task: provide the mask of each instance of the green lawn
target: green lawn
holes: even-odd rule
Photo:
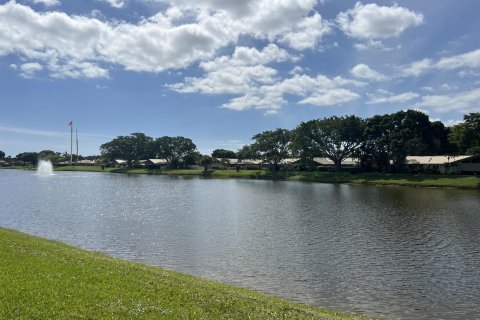
[[[266,170],[241,170],[237,172],[236,170],[209,170],[206,175],[202,169],[154,169],[104,168],[104,171],[98,166],[66,166],[64,167],[55,167],[55,171],[84,171],[105,172],[135,174],[172,175],[204,176],[216,178],[239,178],[262,179],[282,180],[312,182],[331,183],[341,183],[400,186],[421,187],[453,188],[470,189],[480,189],[480,176],[453,175],[435,174],[409,174],[365,173],[353,174],[346,172],[337,173],[316,171],[308,172],[287,171],[273,172]]]
[[[30,236],[16,231],[0,228],[0,319],[361,319],[351,315],[344,315],[267,296],[259,293],[137,263],[116,259],[97,253],[83,250],[52,241]]]

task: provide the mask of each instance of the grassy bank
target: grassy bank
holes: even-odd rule
[[[247,290],[237,288],[150,266],[112,258],[96,253],[79,249],[56,242],[30,236],[16,231],[0,228],[0,319],[206,319],[360,319],[350,315],[344,315],[308,306],[289,302]]]
[[[290,171],[272,172],[265,170],[241,170],[237,172],[236,170],[209,170],[207,176],[215,178],[239,178],[262,179],[282,180],[312,182],[331,183],[348,183],[355,184],[386,185],[420,187],[454,188],[467,189],[480,189],[480,177],[476,176],[446,175],[438,174],[397,174],[365,173],[353,174],[344,172],[340,173],[315,171],[313,172],[302,172]],[[116,173],[166,175],[190,175],[203,176],[204,172],[200,169],[177,170],[167,169],[138,169],[116,168],[105,168],[103,171]],[[82,167],[78,166],[76,167],[59,167],[54,169],[61,171],[71,170],[78,171],[102,171],[100,167],[94,167],[88,166]]]

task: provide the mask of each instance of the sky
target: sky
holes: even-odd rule
[[[12,156],[29,151],[53,150],[61,153],[70,151],[70,120],[78,131],[79,153],[84,156],[100,154],[99,146],[118,136],[141,132],[155,138],[163,136],[184,136],[192,139],[201,153],[206,154],[217,148],[236,150],[250,142],[253,134],[278,128],[293,129],[303,121],[333,116],[356,115],[363,118],[410,109],[426,112],[432,121],[440,120],[448,126],[459,123],[467,112],[480,112],[480,0],[382,1],[284,0],[28,0],[0,1],[0,150]]]

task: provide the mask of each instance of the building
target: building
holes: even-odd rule
[[[467,155],[451,156],[445,155],[443,156],[407,156],[405,164],[410,172],[426,172],[450,174],[476,174],[480,173],[480,155]]]

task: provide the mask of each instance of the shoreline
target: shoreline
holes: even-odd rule
[[[82,249],[59,242],[0,227],[0,252],[2,256],[0,263],[0,283],[8,284],[0,293],[0,318],[100,318],[123,319],[139,318],[144,319],[322,319],[328,320],[357,319],[370,319],[364,316],[340,313],[299,303],[289,301],[255,291],[237,287],[149,265],[111,257],[101,253]]]
[[[179,176],[194,176],[208,178],[213,178],[254,179],[321,183],[340,184],[365,185],[394,186],[424,188],[459,189],[480,190],[480,177],[473,175],[418,174],[408,173],[403,174],[389,173],[358,173],[354,174],[346,172],[334,173],[336,172],[312,171],[285,171],[273,172],[266,170],[243,170],[237,171],[232,169],[218,170],[209,169],[205,175],[204,169],[158,169],[136,168],[104,168],[104,170],[99,166],[67,166],[63,167],[54,167],[54,171],[71,171],[100,172],[128,174],[164,175]],[[12,167],[11,169],[36,170],[32,167],[28,168],[24,167]]]

